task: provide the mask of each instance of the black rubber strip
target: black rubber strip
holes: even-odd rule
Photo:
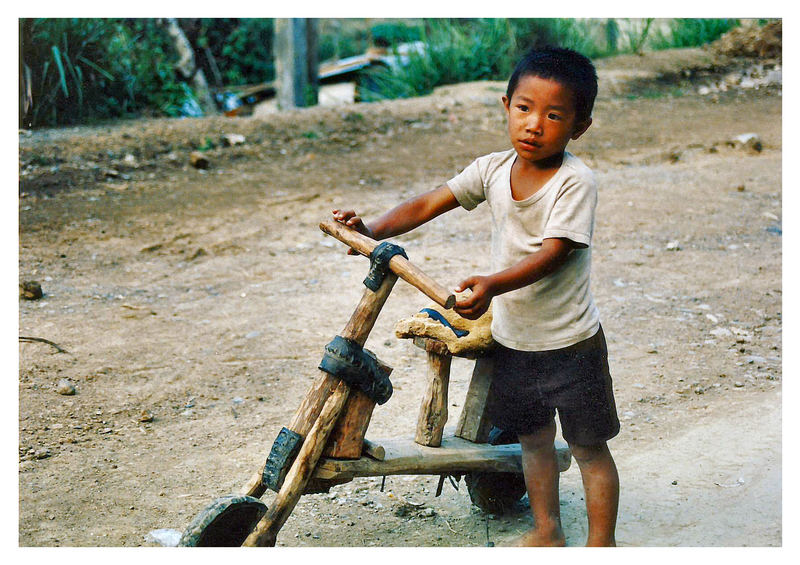
[[[463,330],[458,330],[452,326],[442,314],[435,310],[430,308],[425,308],[420,311],[422,313],[427,313],[429,317],[441,323],[445,326],[451,329],[458,338],[464,337],[469,334],[469,331]]]

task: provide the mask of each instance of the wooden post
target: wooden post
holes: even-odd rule
[[[427,367],[428,385],[420,407],[415,438],[415,442],[422,445],[438,448],[441,444],[443,432],[448,416],[448,389],[452,356],[447,352],[443,354],[431,350],[427,351],[428,360]]]
[[[486,408],[488,403],[493,365],[492,357],[488,355],[477,359],[475,365],[464,404],[455,434],[458,437],[477,443],[486,443],[491,427]]]
[[[316,20],[308,18],[275,19],[275,64],[278,106],[283,110],[317,104],[318,90],[317,24]]]

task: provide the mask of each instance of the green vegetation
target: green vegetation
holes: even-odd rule
[[[733,28],[739,26],[739,21],[735,19],[710,19],[689,18],[685,19],[675,19],[670,22],[670,29],[668,34],[657,34],[652,43],[652,48],[657,49],[691,47],[702,45],[714,41],[722,35]]]
[[[275,72],[273,58],[274,19],[234,18],[203,18],[185,23],[183,27],[189,40],[195,48],[196,63],[203,69],[209,82],[218,86],[252,84],[274,80]]]
[[[483,79],[505,80],[519,56],[528,48],[548,44],[573,48],[592,58],[647,49],[695,46],[710,42],[739,23],[734,19],[678,19],[669,21],[605,19],[484,19],[380,20],[321,20],[318,44],[319,61],[361,54],[373,44],[395,50],[399,45],[422,41],[424,49],[403,55],[402,64],[365,72],[360,80],[359,91],[363,101],[423,95],[440,85]],[[177,116],[195,96],[186,81],[175,69],[178,57],[171,40],[157,19],[108,18],[23,18],[19,20],[20,36],[20,124],[27,127],[73,124],[113,118],[152,115]],[[241,18],[181,18],[181,26],[193,47],[196,62],[211,86],[228,87],[267,82],[274,79],[273,46],[273,19]],[[29,91],[33,104],[25,111],[22,105]]]
[[[426,47],[424,51],[411,53],[405,65],[379,69],[369,72],[360,85],[361,99],[367,101],[418,96],[430,93],[436,86],[476,80],[504,80],[511,74],[514,65],[523,52],[532,47],[551,45],[572,48],[591,58],[596,58],[623,53],[640,53],[646,48],[664,48],[697,46],[712,41],[738,24],[738,20],[678,19],[670,21],[668,33],[653,33],[655,19],[631,20],[582,20],[555,18],[551,19],[460,19],[426,20],[420,30],[420,36]]]
[[[147,112],[166,115],[178,115],[180,107],[192,94],[187,85],[175,79],[173,60],[168,40],[157,29],[153,20],[137,20],[69,18],[20,19],[21,48],[27,70],[21,68],[21,77],[26,75],[34,103],[25,116],[19,116],[24,125],[32,126],[83,123],[94,120],[137,115]]]
[[[501,80],[508,77],[522,52],[533,46],[558,45],[575,49],[593,57],[603,54],[578,20],[567,19],[449,19],[445,20],[427,20],[420,30],[420,36],[426,47],[424,51],[409,53],[407,64],[389,68],[371,70],[360,87],[361,100],[370,101],[392,98],[404,98],[428,94],[435,86],[485,79]]]

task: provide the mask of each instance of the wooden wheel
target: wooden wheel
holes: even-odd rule
[[[244,495],[231,495],[218,498],[199,513],[186,529],[181,538],[178,545],[182,547],[237,547],[241,545],[267,510],[267,506],[257,498]]]

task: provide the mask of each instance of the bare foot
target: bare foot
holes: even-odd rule
[[[562,547],[566,545],[564,535],[560,528],[546,533],[533,529],[518,538],[509,545],[516,547]]]

